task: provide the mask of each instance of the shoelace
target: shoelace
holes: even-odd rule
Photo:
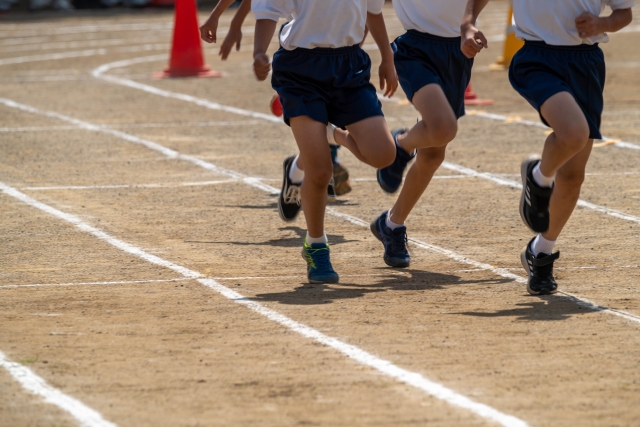
[[[329,250],[325,248],[316,249],[308,248],[307,252],[312,258],[316,269],[321,270],[327,270],[332,269],[329,256]]]
[[[294,185],[290,185],[287,190],[286,194],[284,196],[284,200],[286,204],[291,204],[295,203],[299,206],[301,202],[300,199],[300,186]]]
[[[543,266],[534,266],[536,265],[531,266],[532,270],[533,276],[538,277],[543,282],[550,282],[553,278],[553,262]]]
[[[397,252],[402,251],[406,253],[407,251],[408,238],[406,233],[401,233],[403,234],[389,236],[391,243],[393,252]]]

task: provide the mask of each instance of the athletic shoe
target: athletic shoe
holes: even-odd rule
[[[547,231],[549,227],[549,202],[554,188],[540,187],[533,178],[532,173],[533,169],[540,161],[540,157],[536,155],[531,155],[524,160],[521,165],[521,174],[523,186],[520,204],[520,215],[527,226],[536,233],[541,233]]]
[[[388,193],[395,193],[401,185],[405,168],[410,161],[415,157],[416,152],[408,153],[397,143],[398,136],[408,131],[406,128],[399,128],[392,131],[392,135],[396,148],[396,156],[394,162],[389,166],[385,168],[377,170],[377,180],[381,188]]]
[[[282,220],[288,222],[295,220],[300,210],[301,205],[300,196],[300,184],[294,184],[289,177],[289,173],[294,160],[296,156],[288,156],[283,163],[283,179],[282,186],[278,201],[278,210]]]
[[[332,177],[328,186],[328,191],[327,189],[328,197],[328,201],[331,202],[335,202],[337,199],[337,193],[335,187],[334,178]]]
[[[330,260],[330,254],[329,245],[325,243],[315,243],[309,246],[305,240],[302,251],[302,255],[307,264],[308,280],[311,283],[339,283],[339,276],[332,267]]]
[[[531,295],[552,294],[557,292],[557,284],[553,276],[553,262],[560,257],[560,253],[556,252],[550,255],[542,253],[534,256],[530,248],[534,238],[526,245],[521,254],[521,262],[528,275],[527,290]]]
[[[402,268],[410,266],[410,255],[407,249],[407,241],[406,227],[402,226],[392,230],[386,224],[386,218],[389,211],[385,211],[375,220],[371,223],[370,228],[374,236],[383,243],[384,249],[384,260],[386,264],[392,267]]]
[[[333,163],[333,176],[335,191],[336,195],[340,196],[349,193],[352,189],[349,182],[349,172],[344,166],[339,163]]]

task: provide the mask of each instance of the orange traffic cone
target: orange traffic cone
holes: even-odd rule
[[[474,106],[489,105],[493,105],[493,100],[489,99],[480,99],[476,93],[472,91],[471,84],[469,84],[465,91],[465,95],[464,100],[465,105]]]
[[[169,65],[163,72],[152,74],[156,78],[187,77],[222,77],[221,72],[213,71],[204,63],[197,16],[196,5],[194,0],[176,0],[173,40]]]

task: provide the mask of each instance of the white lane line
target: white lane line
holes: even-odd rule
[[[107,129],[125,129],[150,128],[195,127],[216,127],[258,125],[264,124],[264,122],[256,120],[238,120],[234,121],[218,121],[196,122],[174,123],[135,123],[125,124],[97,125]],[[0,127],[0,132],[36,132],[41,131],[72,130],[81,130],[76,126],[33,126],[29,127]]]
[[[74,51],[71,52],[48,54],[39,55],[16,57],[0,59],[0,66],[10,64],[16,64],[32,62],[51,60],[80,57],[103,55],[107,53],[107,49],[94,49],[90,50]]]
[[[61,186],[39,187],[25,187],[21,190],[36,191],[70,190],[110,189],[125,189],[148,188],[177,188],[182,187],[205,186],[217,185],[237,182],[237,179],[229,179],[225,180],[208,181],[194,182],[170,183],[138,184],[105,185],[85,186]]]
[[[252,117],[263,118],[268,121],[281,123],[281,119],[271,116],[226,106],[203,99],[183,94],[161,90],[149,85],[139,83],[126,79],[105,75],[104,73],[113,68],[126,67],[134,64],[156,60],[158,56],[136,58],[105,64],[93,70],[92,75],[97,78],[121,85],[141,90],[164,97],[178,99],[217,110],[221,110],[237,114],[248,115],[252,115]],[[468,168],[448,162],[444,162],[443,166],[452,170],[456,170],[466,175],[490,180],[499,184],[517,188],[521,188],[521,184],[516,182],[499,178],[489,173],[480,173]],[[640,218],[626,214],[582,200],[578,200],[578,205],[616,218],[640,224]],[[478,113],[474,115],[484,117],[487,113]],[[538,126],[543,124],[535,122],[529,122]],[[387,99],[378,94],[379,99]],[[488,114],[488,116],[497,116]],[[393,97],[390,101],[394,101]]]
[[[472,400],[438,383],[434,382],[419,374],[399,367],[388,361],[377,357],[355,346],[343,342],[335,338],[326,335],[310,327],[285,316],[222,285],[215,280],[208,278],[202,278],[200,273],[178,265],[146,252],[140,248],[118,239],[82,221],[79,217],[59,210],[36,200],[5,184],[0,181],[0,191],[28,205],[50,214],[75,226],[85,232],[128,253],[138,257],[153,264],[175,271],[188,279],[193,279],[237,303],[245,306],[269,319],[321,344],[331,347],[348,357],[363,365],[371,367],[388,376],[419,389],[436,398],[447,402],[452,405],[465,409],[481,417],[498,423],[506,427],[523,427],[528,426],[525,422],[515,417],[501,412],[487,405]]]
[[[90,123],[54,112],[44,111],[0,97],[0,103],[15,108],[32,113],[52,117],[75,124],[85,129],[109,134],[128,141],[140,144],[148,148],[159,152],[171,159],[183,160],[215,173],[226,175],[239,180],[248,185],[274,195],[280,193],[277,188],[263,183],[260,178],[248,176],[240,172],[221,168],[213,164],[191,156],[183,155],[178,152],[151,141],[139,138],[123,132],[105,129]],[[489,271],[506,278],[512,279],[520,283],[526,283],[526,278],[513,274],[506,270],[472,260],[449,250],[413,239],[409,239],[413,244],[421,248],[439,253],[456,261]],[[558,292],[570,298],[577,304],[595,311],[616,315],[640,324],[640,317],[633,314],[614,311],[602,306],[594,304],[587,300],[568,293]],[[365,221],[350,215],[344,214],[332,208],[327,208],[327,213],[357,225],[369,228],[369,224]],[[481,174],[467,168],[461,169],[468,174]],[[500,180],[510,186],[515,182],[507,180]]]
[[[80,401],[49,385],[45,380],[34,373],[31,369],[18,363],[13,362],[6,357],[4,353],[0,351],[0,366],[6,369],[15,380],[25,389],[34,394],[43,398],[45,402],[55,405],[68,413],[72,416],[84,427],[116,427],[116,425],[106,420],[96,411],[90,408]]]
[[[515,124],[541,128],[546,130],[550,130],[549,127],[540,122],[520,119],[519,117],[513,117],[497,114],[489,113],[479,110],[467,110],[467,114],[472,117],[478,117],[502,122],[506,124]],[[627,149],[640,150],[640,145],[628,142],[618,140],[618,139],[608,137],[603,135],[602,141],[611,141],[613,146]]]
[[[484,172],[478,172],[472,169],[445,161],[441,166],[445,168],[472,177],[476,177],[486,179],[494,182],[497,184],[518,189],[522,189],[522,184],[516,181],[506,179],[490,173]],[[589,209],[620,219],[640,224],[640,218],[632,215],[627,214],[602,206],[591,203],[580,199],[577,204],[578,206]]]
[[[43,287],[61,287],[84,286],[108,286],[132,284],[153,283],[157,283],[172,282],[192,280],[193,279],[179,278],[167,279],[143,280],[115,281],[93,282],[62,283],[52,284],[13,284],[0,286],[0,289],[34,288]]]
[[[92,75],[97,78],[113,83],[141,90],[164,97],[177,99],[195,104],[209,109],[223,111],[231,113],[265,120],[271,122],[278,123],[282,123],[282,119],[275,117],[275,116],[215,103],[208,100],[180,93],[173,92],[156,88],[156,87],[135,82],[135,81],[103,74],[113,68],[124,67],[140,63],[156,61],[166,59],[166,55],[155,55],[153,56],[137,58],[110,63],[100,66],[92,71]]]

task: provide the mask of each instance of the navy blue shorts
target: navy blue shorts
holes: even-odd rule
[[[409,30],[392,43],[394,54],[394,60],[400,83],[407,97],[411,101],[418,90],[429,84],[437,84],[441,86],[457,118],[461,117],[465,114],[464,101],[464,94],[470,80],[473,60],[465,57],[460,50],[461,37],[447,38],[441,37],[413,30]]]
[[[326,124],[331,123],[342,128],[372,116],[383,116],[381,105],[374,86],[370,82],[371,61],[367,53],[356,45],[351,47],[305,49],[299,48],[289,51],[281,48],[274,54],[272,62],[272,85],[279,95],[282,103],[285,123],[289,124],[289,118],[305,116]]]
[[[509,71],[509,78],[513,88],[531,104],[539,112],[542,122],[549,125],[540,113],[540,108],[543,103],[552,96],[560,92],[570,92],[582,110],[588,122],[591,139],[601,139],[600,127],[603,108],[603,92],[605,81],[606,70],[603,52],[597,45],[559,46],[548,45],[544,42],[534,41],[526,41],[524,47],[519,50],[512,60]]]

